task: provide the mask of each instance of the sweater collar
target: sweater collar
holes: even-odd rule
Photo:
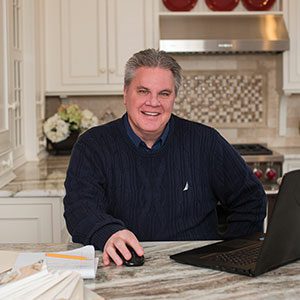
[[[123,118],[123,122],[128,136],[135,146],[139,148],[142,148],[147,151],[156,151],[160,149],[164,144],[165,143],[169,133],[170,127],[170,120],[167,124],[163,132],[159,138],[156,141],[151,149],[149,149],[143,140],[138,136],[135,133],[130,125],[128,118],[128,114],[126,113]]]

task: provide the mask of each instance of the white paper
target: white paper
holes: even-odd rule
[[[44,293],[51,290],[56,294],[61,291],[60,284],[62,283],[69,277],[73,278],[71,273],[79,275],[78,273],[66,271],[61,271],[63,272],[49,272],[47,280],[45,280],[38,285],[28,285],[27,288],[14,295],[15,296],[20,297],[20,299],[34,299],[40,297],[42,297]],[[54,298],[48,298],[44,297],[44,299],[56,299]]]
[[[6,251],[0,250],[0,274],[10,269],[14,266],[16,259],[19,253],[20,252],[10,251]]]
[[[68,251],[54,252],[60,254],[73,255],[78,256],[82,256],[88,258],[85,260],[80,260],[60,258],[48,257],[44,253],[40,252],[32,253],[28,252],[20,253],[18,256],[13,269],[18,269],[22,267],[27,265],[32,264],[42,259],[46,260],[46,263],[48,270],[68,270],[78,272],[84,278],[95,278],[97,268],[98,264],[99,258],[95,258],[95,250],[93,246],[88,245],[83,247]]]
[[[41,269],[37,272],[30,275],[27,271],[23,273],[19,271],[19,274],[24,274],[25,276],[26,277],[20,276],[23,278],[21,279],[14,279],[10,282],[6,284],[2,284],[0,287],[0,299],[8,299],[7,297],[17,293],[21,293],[26,290],[29,285],[32,289],[34,289],[42,284],[46,281],[49,276],[48,272],[45,266],[45,264],[43,264]],[[13,272],[18,272],[18,270],[13,270],[15,271],[10,271]],[[24,268],[27,269],[29,268]]]
[[[45,259],[49,258],[53,259],[53,257],[49,257],[44,253],[21,253],[18,258],[13,270],[5,272],[1,275],[0,290],[0,300],[13,299],[33,300],[34,299],[54,299],[61,300],[65,299],[74,300],[80,300],[84,299],[89,300],[103,299],[102,297],[84,287],[83,280],[80,273],[69,270],[48,270],[45,261],[40,259],[44,257]],[[88,257],[94,257],[94,248],[87,248],[83,249],[79,248],[78,251],[74,250],[55,253]],[[64,259],[68,261],[67,267],[69,268],[69,261],[72,260],[78,263],[87,262],[88,260],[69,259],[69,257]],[[92,272],[89,268],[89,272],[95,273],[95,261],[99,260],[90,258],[93,263]],[[53,266],[57,267],[66,266],[64,263],[58,263],[57,260]],[[71,265],[74,269],[74,264]]]

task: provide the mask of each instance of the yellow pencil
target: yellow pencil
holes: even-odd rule
[[[52,253],[47,253],[45,254],[47,257],[60,258],[68,259],[81,260],[87,260],[88,258],[83,256],[71,255],[66,254]]]

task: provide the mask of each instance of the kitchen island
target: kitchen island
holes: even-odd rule
[[[145,250],[145,264],[140,267],[118,267],[113,264],[107,267],[103,267],[101,263],[101,253],[97,251],[97,253],[100,257],[96,278],[92,280],[84,280],[86,287],[94,291],[106,299],[223,299],[299,299],[300,291],[300,261],[279,268],[254,278],[186,265],[177,263],[169,258],[169,255],[211,243],[207,241],[193,241],[191,242],[148,242],[142,243]],[[73,249],[82,245],[69,243],[71,244],[0,244],[0,250],[37,251],[60,251]]]

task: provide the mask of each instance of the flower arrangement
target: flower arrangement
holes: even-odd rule
[[[53,143],[58,143],[68,138],[72,132],[82,132],[98,124],[98,118],[90,111],[86,109],[82,111],[77,104],[68,104],[66,105],[62,104],[58,109],[57,113],[56,113],[51,117],[46,120],[43,126],[44,133],[49,140]]]

